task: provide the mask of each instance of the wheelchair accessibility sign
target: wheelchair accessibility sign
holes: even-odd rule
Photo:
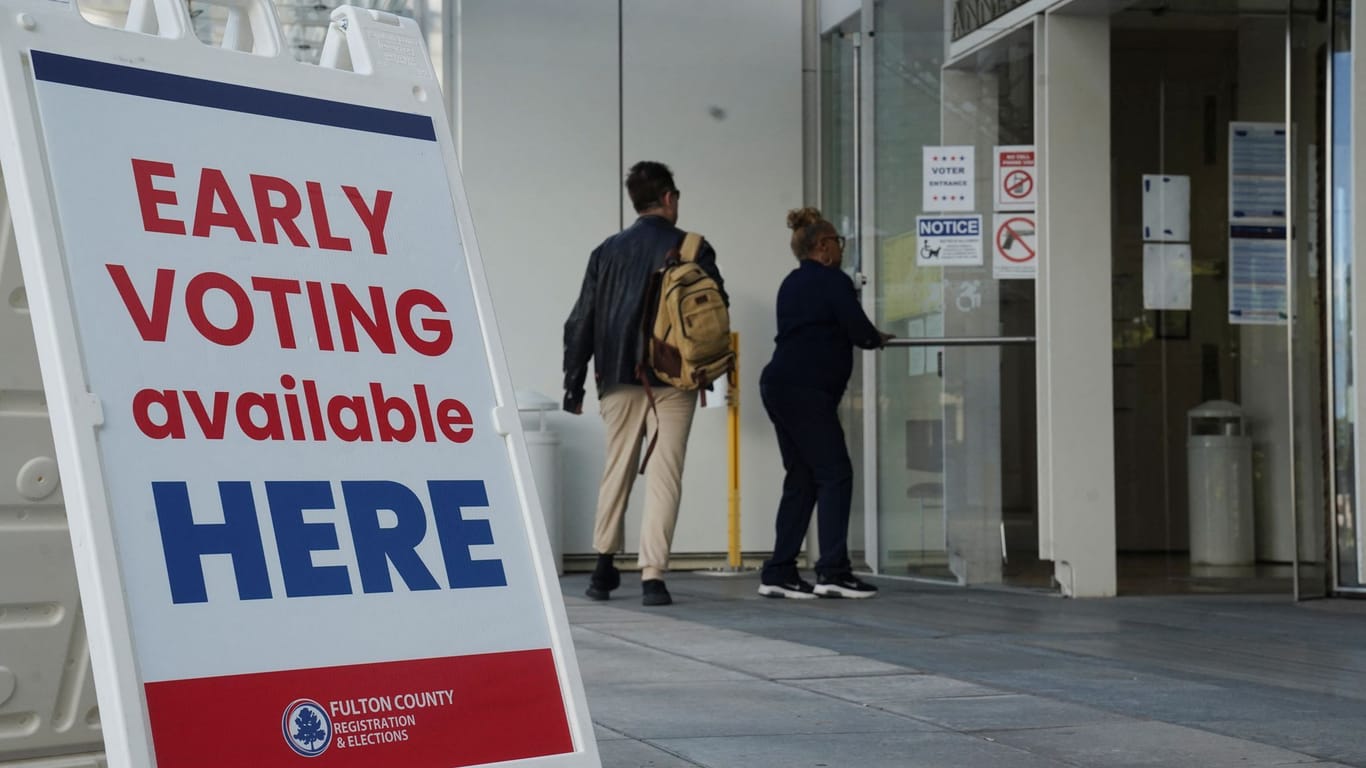
[[[982,216],[978,215],[962,216],[917,216],[917,266],[981,266],[984,262],[982,232]]]

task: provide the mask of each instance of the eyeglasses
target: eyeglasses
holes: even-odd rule
[[[845,247],[846,243],[846,239],[844,236],[832,235],[828,235],[820,238],[820,240],[835,240],[842,251]]]

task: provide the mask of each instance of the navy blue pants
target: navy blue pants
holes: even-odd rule
[[[818,534],[820,557],[815,567],[818,576],[838,576],[851,571],[847,545],[852,493],[852,466],[837,412],[840,398],[817,389],[770,385],[761,381],[761,395],[766,410],[774,425],[786,475],[776,520],[776,538],[772,557],[764,563],[761,579],[764,583],[775,584],[794,581],[798,576],[796,561],[800,553],[814,507],[818,508]]]

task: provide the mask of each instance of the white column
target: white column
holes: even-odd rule
[[[1047,15],[1040,54],[1039,116],[1036,127],[1041,158],[1040,261],[1037,283],[1037,334],[1040,553],[1055,562],[1055,574],[1066,596],[1101,597],[1116,594],[1114,446],[1111,309],[1110,78],[1110,19],[1104,16]]]

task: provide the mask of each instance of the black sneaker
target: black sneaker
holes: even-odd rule
[[[646,606],[663,606],[672,604],[672,598],[663,580],[659,579],[642,580],[642,604]]]
[[[798,577],[794,580],[776,584],[761,583],[758,589],[758,594],[768,598],[807,599],[815,599],[817,596],[812,585]]]
[[[877,587],[862,581],[852,574],[843,574],[834,576],[819,576],[814,591],[817,596],[829,598],[842,598],[865,599],[875,597],[878,591]]]
[[[610,592],[620,587],[620,573],[613,563],[613,556],[600,554],[594,571],[590,579],[590,583],[585,593],[591,600],[604,601],[610,599]]]

